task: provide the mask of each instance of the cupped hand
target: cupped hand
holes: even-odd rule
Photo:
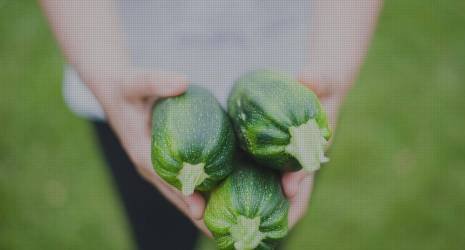
[[[211,235],[205,226],[202,218],[205,206],[204,198],[198,193],[185,197],[179,191],[163,181],[155,172],[152,166],[151,159],[151,110],[154,103],[157,99],[181,94],[187,89],[188,81],[184,76],[170,72],[150,71],[130,68],[121,70],[98,80],[93,81],[89,86],[103,107],[107,120],[119,139],[122,145],[132,161],[140,175],[155,186],[162,194],[191,220],[198,228],[208,235]]]
[[[287,172],[282,175],[282,184],[284,192],[290,203],[289,215],[288,216],[289,228],[292,228],[306,213],[309,204],[314,182],[314,172],[310,173],[302,170],[295,172]],[[330,128],[334,136],[334,132],[339,108],[342,101],[348,89],[348,85],[342,84],[324,84],[316,80],[312,75],[305,71],[298,79],[301,83],[310,88],[318,97],[327,115]]]
[[[156,99],[182,94],[187,88],[188,82],[186,77],[176,73],[161,71],[149,71],[130,68],[121,70],[112,74],[93,81],[88,85],[101,104],[105,112],[107,120],[141,176],[152,184],[173,204],[182,212],[202,231],[207,235],[212,236],[202,220],[205,207],[205,201],[201,194],[197,193],[187,197],[183,196],[179,191],[163,181],[154,171],[151,162],[151,110]],[[282,179],[283,191],[290,202],[289,219],[289,227],[292,228],[306,213],[313,186],[314,174],[301,171],[295,172],[288,172],[283,174]],[[299,79],[301,83],[307,86],[315,92],[328,116],[328,120],[333,133],[339,107],[346,91],[342,87],[320,84],[304,74]]]

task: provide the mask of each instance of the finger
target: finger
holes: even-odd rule
[[[191,195],[184,198],[190,213],[190,217],[193,223],[205,234],[209,237],[211,238],[212,236],[211,232],[209,231],[204,222],[203,217],[204,212],[205,208],[205,200],[201,194],[197,192],[195,192],[195,193]]]
[[[282,177],[282,184],[284,192],[287,198],[291,198],[295,196],[299,190],[301,182],[306,176],[314,173],[308,173],[310,172],[303,170],[299,170],[301,171],[293,172],[285,172]]]
[[[139,99],[142,97],[162,97],[175,96],[183,93],[187,88],[188,81],[186,77],[174,73],[168,72],[140,72],[134,75],[130,80],[126,81],[126,85],[124,89],[126,93],[125,94],[130,98],[135,98]]]
[[[306,212],[309,204],[311,194],[313,187],[313,182],[314,178],[313,175],[308,175],[302,181],[298,193],[294,197],[289,200],[290,204],[289,215],[288,213],[289,228],[292,228]]]
[[[148,124],[146,112],[143,104],[126,104],[124,105],[120,105],[110,110],[108,118],[111,125],[118,137],[129,157],[136,167],[138,172],[144,177],[150,179],[156,176],[151,163],[151,156],[150,152],[151,144],[150,130],[147,129]]]
[[[154,91],[161,97],[174,96],[184,93],[187,88],[188,81],[187,78],[178,74],[167,72],[160,73],[150,73],[148,77],[148,84],[152,84],[156,83]]]
[[[318,79],[314,78],[316,77],[308,71],[305,71],[298,76],[298,81],[302,83],[304,85],[308,87],[319,97],[324,97],[330,95],[331,91],[331,89],[329,85],[325,84],[320,84],[322,81]]]
[[[205,207],[205,201],[201,194],[196,192],[192,195],[188,197],[184,197],[179,190],[178,190],[162,181],[160,182],[152,183],[157,187],[158,191],[172,203],[180,211],[191,220],[193,224],[207,236],[212,238],[212,235],[204,223],[203,216],[204,211]]]
[[[195,193],[189,196],[185,197],[185,201],[189,209],[190,215],[193,219],[198,220],[202,219],[205,207],[205,201],[201,194],[197,192],[195,192]]]
[[[205,202],[203,198],[199,193],[194,193],[192,196],[194,197],[185,197],[177,190],[163,182],[159,183],[154,183],[160,193],[165,197],[181,212],[190,219],[195,226],[207,236],[211,238],[213,237],[211,233],[206,226],[203,219],[203,213],[205,206]]]

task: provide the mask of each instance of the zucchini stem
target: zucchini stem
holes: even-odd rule
[[[260,217],[256,217],[252,219],[241,215],[238,215],[236,224],[235,224],[230,227],[230,232],[234,242],[235,249],[240,250],[251,250],[256,248],[265,237],[265,234],[259,231],[260,221]]]
[[[300,164],[302,168],[309,172],[315,171],[320,168],[320,163],[324,163],[330,161],[324,154],[325,147],[327,142],[323,135],[324,135],[323,131],[319,128],[317,123],[316,123],[315,119],[310,119],[308,122],[296,127],[290,127],[289,132],[291,136],[289,145],[287,145],[285,151],[297,159]]]
[[[205,172],[204,169],[204,163],[194,164],[194,165],[184,162],[182,168],[179,173],[177,177],[181,184],[181,190],[183,195],[187,196],[193,194],[194,191],[196,187],[202,183],[208,176]]]

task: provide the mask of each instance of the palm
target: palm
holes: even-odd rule
[[[305,215],[309,202],[313,187],[314,177],[313,173],[308,173],[302,170],[297,172],[288,172],[283,175],[282,180],[283,189],[290,202],[289,219],[289,226],[292,227],[296,224],[301,217]],[[335,89],[325,85],[312,83],[311,81],[306,81],[305,78],[301,78],[300,82],[313,90],[318,97],[328,117],[329,124],[332,131],[334,132],[336,123],[338,110],[343,97],[343,91],[335,91]]]

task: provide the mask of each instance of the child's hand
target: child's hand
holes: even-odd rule
[[[306,213],[312,191],[314,179],[314,173],[309,173],[303,170],[296,172],[288,172],[283,174],[282,179],[282,184],[285,194],[290,202],[289,219],[289,228],[293,227]],[[299,81],[310,88],[318,97],[328,117],[328,122],[333,133],[334,133],[339,107],[347,92],[349,84],[332,84],[325,85],[314,80],[311,75],[303,74],[299,77]]]
[[[184,197],[179,191],[165,183],[153,170],[151,160],[151,110],[155,100],[159,98],[178,95],[184,92],[187,88],[188,81],[183,77],[174,73],[164,72],[144,71],[133,69],[124,69],[111,76],[92,82],[89,86],[102,105],[106,115],[107,120],[117,135],[121,143],[139,172],[145,179],[151,183],[171,202],[187,216],[201,230],[208,235],[210,234],[204,224],[202,219],[205,206],[205,202],[203,198],[198,192],[188,197]]]

